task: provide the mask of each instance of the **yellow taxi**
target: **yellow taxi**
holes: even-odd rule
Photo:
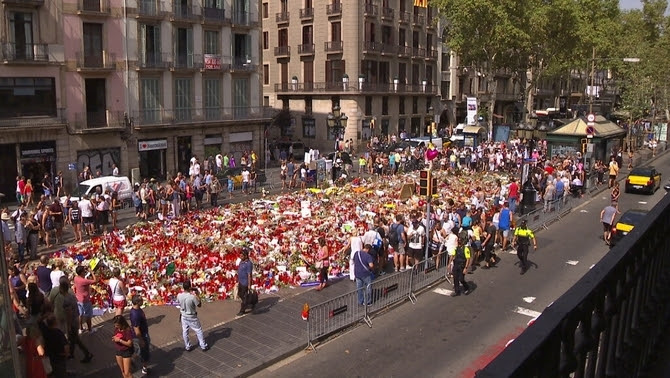
[[[617,223],[612,227],[610,239],[610,247],[612,247],[616,244],[633,229],[635,225],[639,224],[649,211],[641,209],[632,209],[623,213]]]
[[[627,193],[635,191],[645,192],[652,195],[657,189],[661,187],[661,183],[662,177],[661,173],[651,166],[646,167],[639,167],[632,169],[627,178],[625,184],[625,192]]]

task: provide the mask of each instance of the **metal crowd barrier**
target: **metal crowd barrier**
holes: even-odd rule
[[[410,299],[413,303],[416,299],[413,297],[411,288],[413,275],[410,269],[405,271],[387,275],[373,281],[371,285],[372,299],[372,304],[367,308],[368,313],[375,313],[405,299]]]
[[[551,224],[567,215],[572,209],[574,200],[573,202],[570,194],[566,197],[553,200],[548,204],[548,211],[545,211],[544,201],[538,203],[536,209],[519,217],[515,224],[519,224],[522,220],[526,220],[528,228],[533,230],[546,229]]]
[[[435,258],[429,258],[428,260],[424,260],[414,265],[412,269],[412,273],[411,286],[412,292],[411,296],[416,299],[415,294],[416,292],[429,286],[441,279],[444,278],[446,270],[446,261],[442,261],[447,257],[447,252],[442,252],[436,257],[440,260],[439,268],[436,264]]]

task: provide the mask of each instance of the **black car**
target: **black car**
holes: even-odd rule
[[[612,228],[611,232],[610,241],[610,247],[612,247],[616,244],[633,229],[635,225],[639,224],[649,211],[641,209],[632,209],[624,212],[620,218]]]

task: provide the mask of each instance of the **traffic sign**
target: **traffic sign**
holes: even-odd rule
[[[590,124],[588,124],[586,128],[586,130],[587,136],[591,136],[595,133],[595,129],[594,125]]]
[[[587,120],[590,124],[591,123],[595,122],[596,116],[595,118],[595,114],[591,113],[590,112],[587,116]]]

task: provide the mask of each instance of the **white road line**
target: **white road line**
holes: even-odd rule
[[[539,312],[517,306],[515,310],[516,313],[534,318],[539,317],[541,314],[541,312]]]
[[[589,268],[589,270],[593,268],[596,264],[592,264]]]
[[[450,296],[453,292],[454,291],[442,288],[435,288],[433,291],[434,293],[446,296]]]
[[[569,260],[565,263],[567,264],[575,266],[576,265],[580,262],[579,261],[573,260]]]
[[[579,213],[588,213],[588,211],[583,209],[579,211],[581,212]]]
[[[643,201],[638,201],[639,204],[641,204],[645,205],[649,202]]]
[[[536,298],[537,297],[524,297],[523,300],[528,303],[532,303]]]
[[[517,250],[515,249],[511,249],[507,252],[510,254],[517,254]]]

